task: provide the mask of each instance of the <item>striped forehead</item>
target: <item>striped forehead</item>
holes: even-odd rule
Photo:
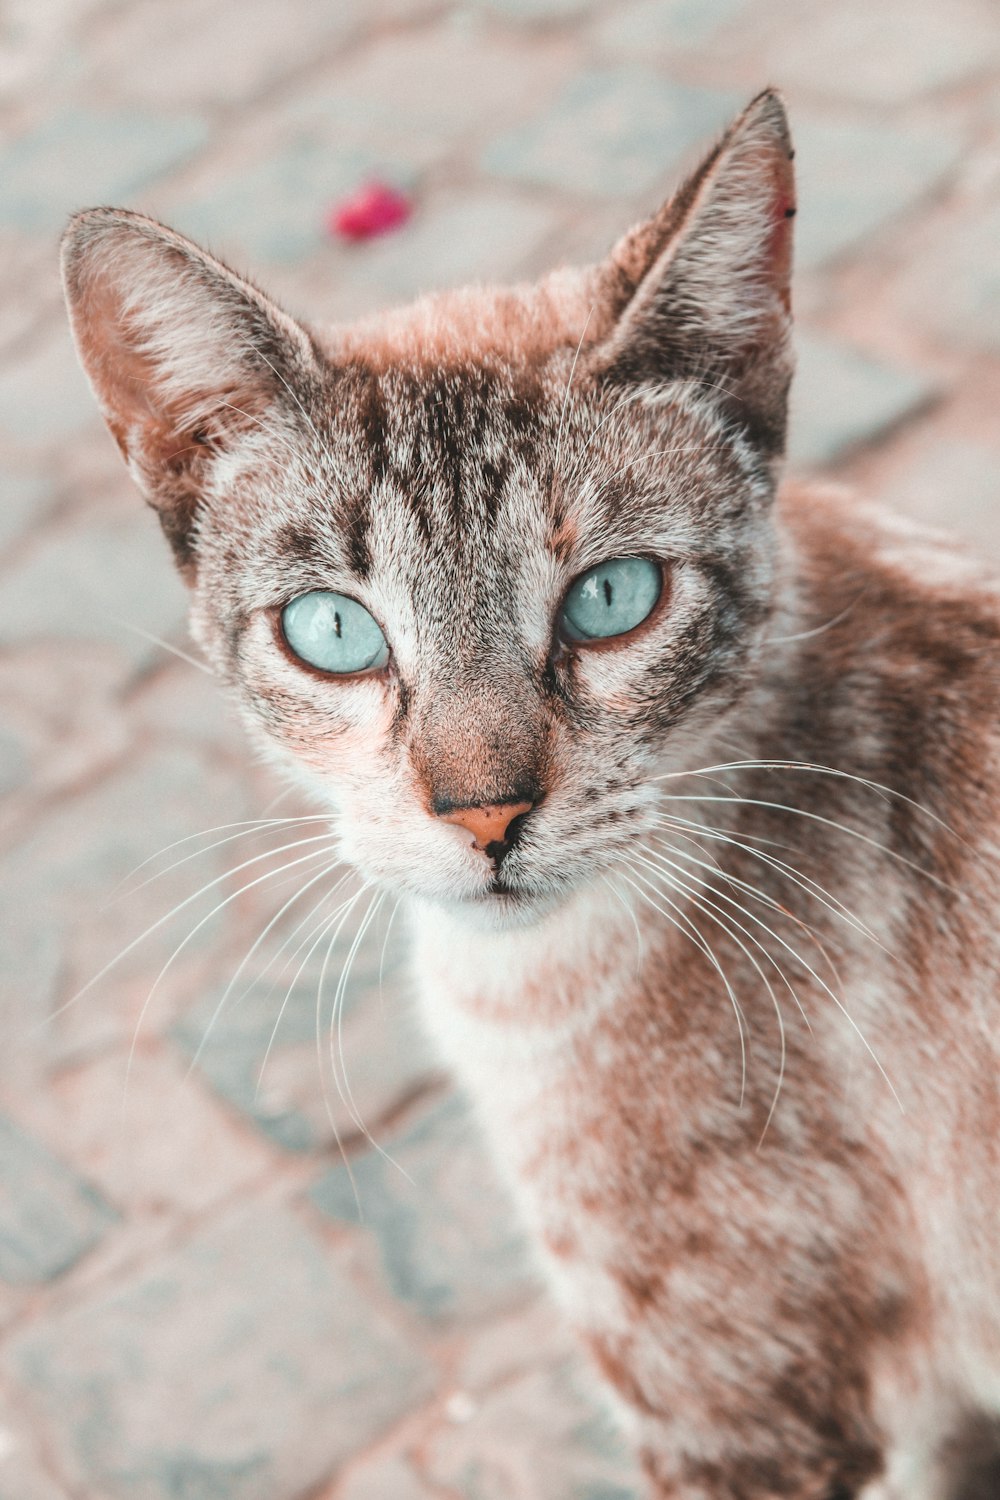
[[[483,648],[533,656],[548,633],[560,521],[558,503],[552,499],[551,453],[554,430],[545,393],[531,375],[479,368],[417,375],[396,369],[377,372],[361,368],[340,372],[325,418],[325,452],[306,499],[300,496],[295,521],[276,528],[272,545],[278,559],[296,559],[303,569],[301,587],[333,586],[353,593],[376,610],[386,627],[421,653],[443,650],[481,659]]]
[[[352,565],[362,578],[371,565],[374,552],[393,536],[409,535],[431,555],[444,558],[502,541],[503,533],[530,488],[537,493],[547,433],[546,404],[537,382],[530,374],[474,367],[419,375],[403,370],[349,370],[341,374],[336,422],[349,453],[349,482],[342,493],[339,523],[350,546]]]

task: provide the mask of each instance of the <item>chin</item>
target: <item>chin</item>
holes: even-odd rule
[[[573,893],[573,887],[542,892],[536,890],[501,887],[495,884],[474,895],[445,900],[435,899],[433,904],[443,907],[451,916],[473,929],[492,933],[521,930],[534,926],[560,907]]]

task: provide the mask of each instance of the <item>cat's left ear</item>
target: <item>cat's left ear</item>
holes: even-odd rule
[[[620,242],[598,274],[610,306],[611,332],[597,353],[596,368],[614,381],[655,383],[692,377],[710,389],[768,459],[779,457],[784,449],[787,395],[792,369],[790,342],[790,290],[792,227],[795,205],[791,144],[786,114],[778,94],[769,90],[755,98],[693,175],[651,220],[635,228]]]
[[[82,212],[72,219],[62,242],[63,281],[77,350],[104,416],[137,485],[157,512],[183,574],[194,573],[194,519],[220,457],[231,454],[248,434],[266,428],[269,413],[293,414],[319,363],[309,334],[248,282],[182,236],[138,213],[102,208]]]

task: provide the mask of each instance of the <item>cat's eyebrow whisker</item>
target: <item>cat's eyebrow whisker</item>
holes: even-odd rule
[[[203,927],[222,910],[247,891],[276,876],[294,867],[323,856],[327,851],[314,850],[272,871],[267,871],[233,892],[218,903],[194,925],[172,952],[161,968],[145,997],[134,1029],[126,1066],[122,1100],[123,1113],[126,1107],[131,1072],[144,1020],[161,983],[176,960]]]
[[[636,456],[615,470],[612,474],[599,476],[600,487],[612,483],[618,476],[639,463],[664,458],[689,454],[701,450],[695,446],[687,445],[651,451]]]
[[[333,836],[328,833],[296,841],[259,854],[220,874],[177,903],[124,947],[72,996],[48,1014],[46,1024],[57,1018],[86,995],[98,982],[144,941],[182,910],[214,887],[252,865],[305,845],[325,842],[329,844]],[[292,866],[288,864],[267,872],[259,880],[273,878]]]
[[[630,403],[647,398],[647,392],[641,388],[635,390],[627,389],[595,426],[591,431],[576,463],[566,477],[565,484],[570,485],[578,478],[585,458],[597,434]]]
[[[159,647],[176,658],[185,662],[204,674],[214,678],[215,674],[208,664],[152,632],[110,611],[104,610],[105,617],[122,628]]]
[[[291,440],[278,430],[275,425],[266,423],[258,415],[248,412],[228,401],[218,400],[212,404],[224,407],[253,422],[270,438],[276,438],[286,449],[297,464],[301,460],[301,455],[295,447]]]
[[[699,896],[684,879],[678,880],[641,855],[639,859],[643,865],[654,871],[660,882],[664,881],[678,894],[687,896],[695,907],[718,926],[736,943],[759,976],[767,991],[776,1015],[779,1034],[780,1051],[778,1075],[769,1110],[758,1143],[760,1150],[778,1102],[785,1075],[787,1062],[787,1041],[784,1020],[773,986],[752,952],[731,928],[736,927],[759,949],[773,966],[789,990],[808,1026],[808,1021],[797,995],[780,966],[763,944],[732,918],[725,919],[713,903]]]
[[[658,892],[677,916],[666,910],[622,870],[621,877],[650,907],[662,916],[701,951],[721,978],[736,1018],[740,1045],[741,1069],[741,1081],[739,1107],[743,1108],[746,1093],[747,1077],[747,1038],[749,1030],[744,1013],[730,981],[711,945],[687,913],[663,893]],[[640,879],[640,873],[629,860],[623,860],[624,867]]]

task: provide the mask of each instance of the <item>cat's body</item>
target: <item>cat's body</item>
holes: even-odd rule
[[[995,801],[1000,743],[991,717],[1000,684],[1000,591],[947,547],[833,495],[796,492],[782,506],[789,575],[799,579],[799,607],[774,622],[776,635],[796,637],[765,652],[758,687],[686,764],[708,767],[757,758],[785,768],[677,778],[685,794],[787,803],[805,816],[726,801],[681,806],[736,839],[773,838],[772,852],[865,922],[875,940],[854,932],[817,894],[794,903],[836,962],[836,979],[808,936],[725,881],[727,874],[786,904],[790,879],[732,844],[671,837],[682,882],[708,881],[709,910],[728,918],[762,969],[761,939],[791,979],[804,1016],[774,970],[769,971],[782,1011],[788,1057],[774,1114],[781,1046],[775,1008],[747,953],[704,912],[688,911],[726,973],[746,1016],[748,1054],[744,1103],[738,1026],[713,965],[684,931],[677,894],[649,891],[667,916],[638,901],[633,915],[598,886],[527,932],[486,936],[470,951],[458,925],[428,906],[413,927],[426,1022],[474,1099],[569,1316],[619,1398],[665,1496],[884,1496],[913,1500],[952,1494],[950,1443],[972,1413],[1000,1406],[1000,1259],[997,1248],[1000,1125],[997,972]],[[918,806],[803,767],[811,764],[889,783]],[[947,884],[901,874],[879,844],[935,873]],[[757,924],[755,915],[816,971],[813,976]],[[841,821],[863,836],[856,839],[811,818]],[[863,721],[854,716],[860,690],[871,696]],[[823,985],[849,1000],[849,1021]],[[889,1484],[863,1486],[889,1464]]]
[[[110,424],[195,588],[194,629],[258,736],[339,807],[338,847],[365,874],[406,898],[425,1021],[471,1095],[568,1314],[614,1394],[658,1500],[985,1500],[1000,1492],[995,1446],[1000,1395],[998,802],[1000,592],[945,545],[830,495],[793,492],[772,503],[788,386],[789,146],[780,105],[765,94],[661,214],[625,239],[605,266],[510,293],[479,291],[429,301],[377,324],[314,338],[193,246],[137,217],[95,210],[72,227],[65,266],[79,345]],[[577,630],[605,607],[629,611],[627,628]],[[346,662],[355,629],[370,655]]]

